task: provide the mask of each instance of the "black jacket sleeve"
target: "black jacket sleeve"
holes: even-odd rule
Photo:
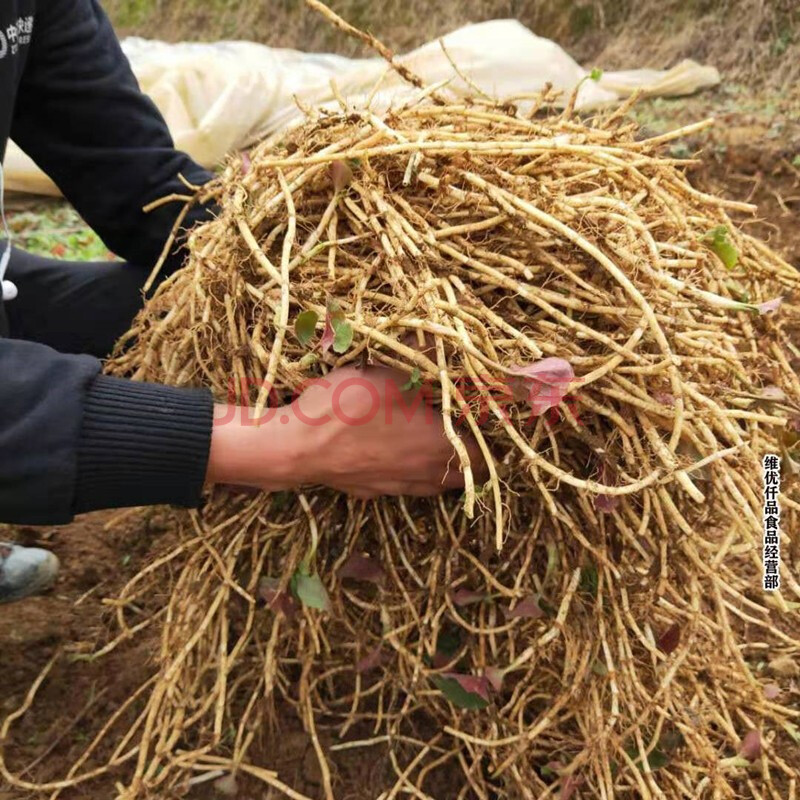
[[[10,136],[46,172],[108,247],[126,260],[146,267],[156,262],[183,204],[173,202],[148,213],[142,211],[146,204],[174,193],[188,193],[178,174],[200,186],[212,176],[175,147],[165,123],[155,105],[140,90],[109,21],[96,0],[49,0],[38,4],[36,22],[27,61],[18,92]],[[184,228],[208,216],[210,210],[199,206],[188,215]],[[181,252],[174,252],[165,266],[165,275],[180,266]]]
[[[88,356],[61,354],[41,344],[0,338],[0,523],[55,524],[67,522],[76,513],[93,509],[166,503],[190,506],[198,504],[207,464],[212,424],[212,398],[208,391],[136,383],[100,375],[100,361]],[[128,261],[144,266],[154,264],[167,239],[182,205],[172,203],[146,215],[142,206],[174,192],[186,193],[178,174],[201,185],[211,176],[184,154],[176,151],[163,119],[150,100],[141,93],[105,15],[96,0],[49,0],[38,4],[35,28],[13,115],[11,136],[48,173],[108,247]],[[211,212],[199,207],[187,218],[186,227]],[[174,252],[164,272],[179,267],[181,254]]]
[[[0,338],[0,522],[35,524],[58,524],[68,522],[75,513],[97,509],[168,503],[193,507],[199,502],[208,459],[213,408],[210,392],[138,383],[100,375],[100,362],[93,357],[60,354],[44,345]]]

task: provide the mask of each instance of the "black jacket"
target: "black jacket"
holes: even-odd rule
[[[197,184],[209,180],[209,174],[184,154],[176,151],[163,119],[151,101],[141,93],[110,24],[96,0],[3,0],[0,4],[0,158],[10,136],[46,172],[111,250],[132,263],[153,265],[167,240],[180,206],[172,203],[145,215],[143,205],[174,192],[186,193],[178,174]],[[0,300],[0,522],[47,524],[68,522],[77,512],[99,508],[168,503],[193,506],[199,499],[209,451],[212,408],[209,392],[133,383],[100,375],[100,361],[90,356],[61,354],[43,345],[7,338],[8,330]],[[166,272],[178,267],[183,254],[178,250],[169,257]],[[210,212],[199,207],[188,216],[187,227]]]

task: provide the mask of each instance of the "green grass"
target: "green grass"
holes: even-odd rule
[[[58,201],[45,201],[32,207],[28,210],[8,213],[9,228],[16,246],[34,254],[70,260],[85,261],[100,261],[114,258],[99,238],[67,203]]]

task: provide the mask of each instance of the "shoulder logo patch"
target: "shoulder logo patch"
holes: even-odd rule
[[[30,45],[34,24],[34,19],[33,14],[25,17],[20,17],[16,20],[6,25],[0,26],[0,61],[9,54],[13,56],[17,54],[21,47]]]

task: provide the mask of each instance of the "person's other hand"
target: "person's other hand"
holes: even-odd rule
[[[363,498],[381,495],[432,495],[464,485],[458,457],[446,437],[440,413],[429,404],[424,388],[401,390],[408,378],[398,371],[381,367],[347,368],[332,371],[326,377],[313,381],[291,405],[266,411],[260,425],[247,419],[247,410],[224,405],[218,408],[207,478],[213,482],[257,487],[272,491],[319,483]],[[485,479],[486,468],[480,450],[471,437],[462,435],[477,482]]]

